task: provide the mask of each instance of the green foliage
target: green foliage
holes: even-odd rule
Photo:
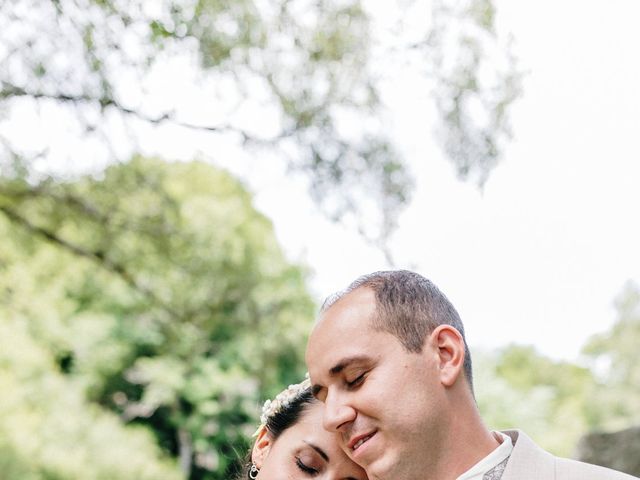
[[[253,208],[250,195],[236,179],[201,162],[171,163],[138,157],[124,164],[111,167],[96,177],[32,182],[20,176],[0,178],[0,391],[0,469],[8,480],[151,478],[228,479],[234,472],[234,462],[243,455],[256,422],[260,402],[303,375],[302,351],[313,314],[313,305],[304,287],[305,270],[288,262],[278,247],[270,222]],[[477,399],[484,418],[492,428],[521,427],[554,453],[570,456],[580,435],[593,428],[621,428],[638,421],[639,384],[636,348],[640,335],[640,292],[631,284],[618,300],[619,320],[610,332],[594,337],[585,350],[591,369],[545,357],[530,347],[511,346],[490,354],[480,352],[474,356]]]
[[[476,376],[476,391],[479,405],[485,419],[492,428],[518,427],[524,429],[554,453],[567,456],[573,453],[579,438],[592,430],[619,430],[640,424],[640,368],[637,361],[640,341],[640,291],[635,284],[629,283],[617,299],[618,320],[609,331],[594,336],[583,349],[586,367],[567,362],[552,360],[538,353],[531,347],[511,346],[490,354],[481,352],[474,357]]]
[[[596,374],[597,388],[589,400],[589,421],[592,428],[602,430],[616,430],[626,428],[631,424],[636,425],[640,424],[640,366],[638,359],[640,340],[640,290],[637,285],[629,282],[616,300],[618,319],[609,331],[593,336],[584,348],[583,353]]]
[[[166,2],[93,0],[20,0],[0,7],[0,42],[7,47],[0,50],[0,107],[15,115],[21,107],[33,111],[34,116],[44,116],[37,108],[46,104],[68,118],[74,143],[84,138],[105,163],[126,160],[133,152],[112,148],[119,140],[111,119],[118,118],[129,132],[135,132],[141,121],[156,125],[172,122],[188,128],[236,138],[244,149],[253,148],[263,156],[265,147],[278,152],[277,158],[286,161],[288,169],[305,175],[314,199],[333,218],[356,213],[363,198],[388,204],[386,212],[398,210],[409,194],[412,185],[406,170],[387,178],[375,167],[382,157],[391,164],[399,158],[376,117],[380,106],[376,82],[370,65],[371,23],[358,0],[313,2],[306,0],[259,2],[251,0],[171,0]],[[34,165],[42,152],[33,150],[34,142],[22,143],[0,126],[0,170],[0,175],[12,171],[7,159],[15,153],[31,174],[44,172]],[[158,79],[158,71],[173,63],[191,66],[195,82],[177,85],[167,100],[154,97],[148,86]],[[183,90],[203,87],[206,121],[186,122]],[[368,117],[367,128],[347,137],[338,126],[338,119],[345,114],[361,118]],[[395,215],[370,232],[373,237],[389,234],[382,229],[395,223]],[[362,186],[361,174],[367,174],[369,187],[379,186],[374,194]],[[250,121],[242,121],[242,110],[252,111]],[[53,151],[42,154],[47,159],[57,157]],[[44,149],[52,142],[38,138]],[[255,118],[262,115],[266,120],[256,125]],[[79,163],[77,152],[72,152],[74,163]],[[217,112],[228,112],[222,119]]]
[[[28,320],[7,310],[5,303],[0,308],[3,320],[0,324],[0,443],[0,470],[5,480],[109,480],[114,478],[136,480],[176,480],[183,478],[176,466],[160,453],[150,434],[142,429],[124,428],[116,416],[86,402],[80,385],[63,377],[57,370],[52,356],[33,339],[29,332]]]
[[[383,244],[396,226],[398,214],[410,196],[413,178],[387,134],[380,86],[382,77],[374,23],[361,0],[281,0],[266,2],[251,0],[169,0],[165,2],[101,0],[17,0],[0,4],[0,107],[14,122],[0,125],[0,175],[13,173],[17,158],[29,175],[38,178],[56,169],[42,166],[42,159],[59,161],[63,159],[81,165],[88,149],[101,164],[127,160],[138,147],[122,147],[121,129],[135,137],[143,122],[154,126],[170,123],[218,137],[228,136],[244,149],[251,148],[258,154],[274,150],[289,170],[304,175],[315,203],[332,219],[349,218],[369,239]],[[382,56],[412,55],[419,48],[435,81],[434,98],[440,116],[438,138],[462,178],[475,177],[481,185],[497,162],[509,130],[507,110],[520,92],[520,76],[508,46],[497,40],[494,23],[495,9],[491,0],[433,1],[433,22],[420,32],[423,41],[386,52]],[[69,126],[64,147],[42,134],[26,140],[15,134],[15,122],[25,114],[46,123],[63,117]],[[193,69],[191,83],[169,81],[173,88],[159,95],[153,87],[168,69]],[[189,122],[194,107],[185,101],[188,91],[201,88],[205,117]],[[500,58],[500,69],[486,59]],[[24,121],[25,129],[31,129],[32,121]]]
[[[434,91],[435,104],[441,118],[436,132],[447,155],[453,163],[460,178],[472,178],[481,186],[499,161],[504,145],[510,138],[509,106],[522,94],[523,73],[518,66],[512,50],[512,39],[499,39],[495,25],[495,7],[491,0],[467,0],[455,2],[435,0],[433,4],[434,25],[427,40],[432,57],[436,85]]]
[[[12,247],[0,254],[0,288],[3,306],[23,318],[30,335],[57,366],[60,378],[89,400],[118,414],[123,421],[150,428],[165,451],[179,458],[182,471],[191,479],[226,479],[247,445],[247,438],[254,428],[259,402],[282,385],[298,380],[303,374],[302,350],[314,307],[304,288],[304,271],[286,261],[275,239],[270,222],[253,208],[249,193],[228,174],[198,162],[169,164],[150,159],[137,158],[125,164],[109,168],[100,177],[64,182],[49,181],[34,185],[20,180],[0,182],[0,206],[3,243]]]
[[[493,429],[521,428],[531,435],[544,447],[559,455],[568,456],[572,453],[578,440],[587,430],[587,399],[593,388],[593,377],[589,370],[567,362],[552,360],[536,352],[534,348],[513,345],[492,354],[481,353],[474,358],[477,373],[476,392],[479,406],[484,419]]]

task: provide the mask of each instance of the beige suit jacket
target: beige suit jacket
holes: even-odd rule
[[[538,446],[525,434],[517,429],[502,432],[511,437],[514,447],[501,480],[634,480],[638,479],[629,475],[605,468],[568,459],[555,457]]]

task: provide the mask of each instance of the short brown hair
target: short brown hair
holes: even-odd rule
[[[335,303],[349,293],[360,288],[368,288],[374,292],[376,300],[376,314],[372,320],[373,328],[389,332],[400,341],[407,351],[417,353],[421,351],[425,338],[436,328],[441,325],[450,325],[460,332],[465,346],[464,374],[473,393],[472,361],[465,337],[463,324],[457,311],[444,294],[430,281],[417,273],[405,270],[379,271],[359,277],[344,290],[327,298],[320,311],[326,311]]]

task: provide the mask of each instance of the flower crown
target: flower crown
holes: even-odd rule
[[[276,396],[273,400],[266,400],[262,408],[262,412],[260,417],[261,423],[257,433],[263,428],[265,427],[269,419],[286,408],[303,394],[311,385],[308,374],[306,374],[305,379],[300,383],[290,385]]]

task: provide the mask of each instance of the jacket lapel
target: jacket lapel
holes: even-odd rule
[[[523,432],[519,430],[509,430],[502,432],[511,437],[514,447],[501,480],[555,480],[555,458],[549,453],[539,447]]]

